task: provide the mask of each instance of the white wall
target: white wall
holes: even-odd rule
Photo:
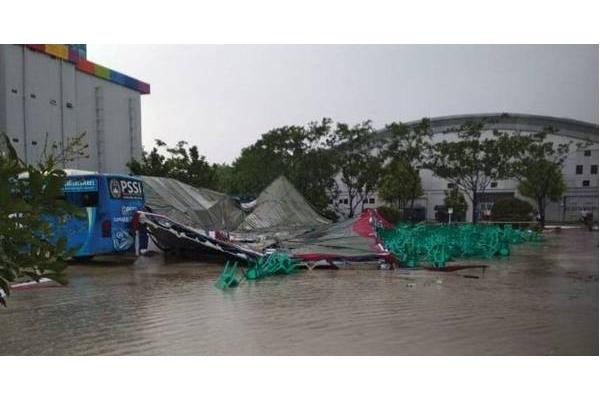
[[[127,162],[134,158],[141,159],[141,109],[140,94],[136,91],[76,70],[74,65],[18,45],[0,45],[0,130],[5,131],[11,139],[20,156],[32,164],[42,157],[46,139],[51,147],[53,142],[60,146],[68,139],[86,131],[87,158],[81,158],[67,167],[111,172],[128,173]],[[97,119],[99,115],[104,128],[103,152],[104,156],[101,163],[98,157]],[[100,88],[102,95],[101,102],[96,102],[96,88]]]

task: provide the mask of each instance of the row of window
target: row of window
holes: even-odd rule
[[[365,199],[363,200],[363,204],[375,204],[375,198],[368,198],[370,199]],[[345,199],[338,199],[338,204],[345,204],[345,205],[349,204],[349,199],[347,198],[343,198]],[[329,203],[332,204],[334,204],[334,200],[332,199],[330,199]]]
[[[593,175],[597,175],[598,173],[598,165],[591,165],[590,168],[590,174]],[[583,165],[576,165],[576,174],[579,175],[583,174]]]
[[[50,99],[49,103],[52,105],[57,105],[57,101],[54,99]],[[73,108],[73,104],[70,102],[66,102],[66,107],[69,108]],[[35,93],[31,93],[29,97],[33,99],[37,98],[36,94]],[[14,88],[10,91],[14,94],[18,94],[18,90]]]
[[[498,184],[497,182],[491,182],[490,185],[491,188],[497,188]],[[448,183],[447,186],[448,189],[452,189],[456,187],[455,186],[453,183]]]

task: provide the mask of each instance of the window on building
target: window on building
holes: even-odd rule
[[[498,184],[497,182],[491,182],[491,185],[490,183],[491,188],[495,188],[499,185]]]
[[[589,157],[591,156],[591,150],[585,150],[584,152],[584,156]]]
[[[362,203],[363,204],[367,204],[367,199],[364,199]]]
[[[17,94],[18,92],[18,90],[14,88],[12,90],[11,88],[11,92],[14,94]]]
[[[344,199],[343,200],[343,204],[346,204],[347,206],[348,202],[348,199],[346,198]]]
[[[31,93],[30,96],[32,98],[36,98],[36,95],[33,93]]]
[[[582,182],[582,186],[584,187],[588,187],[590,186],[590,182],[589,180],[585,180]]]
[[[51,105],[57,105],[57,101],[55,99],[51,99],[50,102]]]
[[[370,198],[369,200],[369,204],[374,204],[375,203],[375,199],[374,198]]]
[[[32,141],[31,144],[33,145],[37,145],[37,141]]]
[[[577,175],[581,175],[583,172],[583,165],[577,165],[576,168],[576,173]]]
[[[454,184],[452,183],[448,183],[447,186],[448,189],[452,189],[454,188]]]
[[[597,175],[598,173],[598,165],[591,165],[590,172],[593,175]]]
[[[66,105],[67,108],[73,108],[73,104],[71,102],[67,102]]]
[[[12,141],[16,143],[20,141],[19,140],[18,138],[12,138]]]

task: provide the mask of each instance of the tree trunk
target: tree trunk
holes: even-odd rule
[[[477,191],[473,190],[472,195],[472,223],[474,223],[474,224],[478,222],[478,215],[477,208],[478,204]]]
[[[544,198],[538,198],[538,210],[540,218],[540,221],[539,221],[542,228],[546,227],[545,226],[545,208],[546,204],[545,203]]]

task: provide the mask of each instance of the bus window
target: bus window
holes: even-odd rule
[[[96,191],[94,192],[66,192],[65,194],[66,200],[70,203],[80,207],[98,207],[98,192]]]

